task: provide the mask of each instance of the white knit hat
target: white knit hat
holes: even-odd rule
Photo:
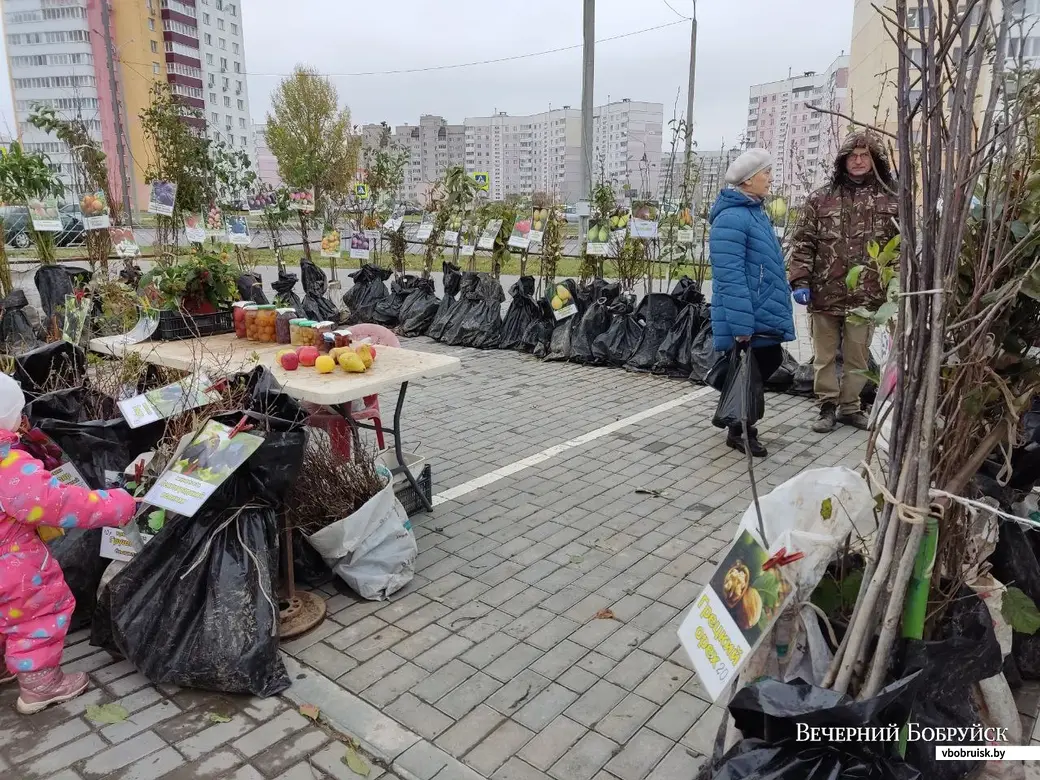
[[[772,167],[772,156],[768,150],[760,148],[752,148],[743,153],[732,162],[726,171],[725,179],[728,184],[736,186],[750,179],[763,170]]]
[[[11,431],[16,431],[20,425],[25,404],[25,397],[18,383],[8,375],[0,373],[0,429]]]

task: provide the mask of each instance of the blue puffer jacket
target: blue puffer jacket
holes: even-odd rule
[[[712,268],[712,301],[711,314],[715,350],[724,351],[733,348],[737,336],[752,336],[751,347],[767,346],[795,340],[792,300],[780,244],[761,202],[736,189],[727,189],[721,192],[710,213],[710,257]]]

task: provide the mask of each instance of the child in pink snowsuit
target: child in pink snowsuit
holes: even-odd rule
[[[65,674],[59,669],[64,642],[76,603],[60,568],[37,533],[39,526],[86,529],[124,525],[135,515],[135,500],[123,490],[95,490],[62,484],[27,452],[12,447],[19,441],[18,431],[25,399],[15,380],[0,372],[0,654],[7,672],[0,668],[0,684],[17,678],[21,689],[16,709],[23,714],[33,714],[51,705],[72,699],[85,691],[89,683],[86,673]]]

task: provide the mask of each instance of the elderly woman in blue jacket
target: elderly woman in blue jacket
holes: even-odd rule
[[[763,205],[771,184],[771,154],[765,149],[751,149],[739,156],[728,168],[725,178],[730,187],[721,192],[710,213],[710,254],[712,269],[712,301],[711,314],[715,350],[728,351],[736,345],[751,349],[763,379],[768,379],[780,366],[783,360],[782,343],[795,340],[792,301],[781,247]],[[747,433],[752,456],[763,457],[768,453],[758,439],[757,430],[749,426]],[[738,426],[728,431],[727,445],[746,453],[742,429]]]

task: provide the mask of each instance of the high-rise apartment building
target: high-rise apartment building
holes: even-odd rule
[[[254,168],[260,181],[273,187],[278,187],[283,184],[278,169],[278,164],[276,159],[268,146],[265,133],[267,125],[259,124],[254,124],[252,128],[252,136],[254,140],[254,151],[252,157]]]
[[[809,72],[783,80],[751,86],[746,134],[746,146],[767,148],[773,156],[773,189],[796,204],[826,180],[848,123],[832,114],[826,114],[813,110],[813,106],[846,114],[849,56],[842,55],[835,60],[824,73]]]
[[[441,179],[448,168],[463,163],[465,144],[465,128],[461,125],[449,125],[443,117],[432,115],[422,115],[418,125],[400,125],[394,128],[394,142],[409,152],[409,159],[405,169],[402,197],[410,201],[420,203],[424,200],[430,186]],[[379,136],[375,134],[374,139],[378,143]]]
[[[131,203],[140,208],[147,204],[148,190],[144,174],[151,158],[138,117],[149,104],[151,87],[164,79],[184,104],[204,113],[204,119],[186,118],[188,123],[250,154],[254,152],[245,79],[245,64],[239,4],[225,0],[0,0],[18,136],[28,150],[47,153],[70,192],[69,200],[77,196],[70,157],[61,141],[29,125],[28,118],[35,105],[53,107],[59,116],[81,119],[105,148],[114,195],[121,199],[123,191],[117,140],[117,115],[122,129],[123,154]],[[221,50],[228,54],[228,91],[223,91]],[[210,101],[209,82],[217,87]],[[112,65],[109,69],[110,42]]]

